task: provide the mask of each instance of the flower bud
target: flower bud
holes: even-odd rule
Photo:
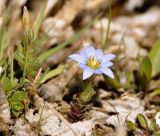
[[[23,11],[22,23],[24,31],[28,33],[30,29],[30,19],[28,11],[26,7],[27,6],[24,6]]]

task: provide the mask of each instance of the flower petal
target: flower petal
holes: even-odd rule
[[[80,63],[80,68],[84,69],[88,66],[86,64],[82,63]]]
[[[86,52],[88,56],[88,57],[96,55],[95,54],[95,48],[92,46],[86,46]]]
[[[102,63],[101,66],[102,68],[106,68],[109,67],[113,65],[113,63],[109,61]]]
[[[114,78],[114,75],[112,71],[108,68],[101,68],[100,70],[106,75],[111,78]]]
[[[101,49],[97,49],[95,52],[95,57],[99,59],[100,60],[104,59],[103,58],[103,53]]]
[[[84,59],[81,55],[77,54],[72,54],[74,55],[71,55],[68,57],[80,63],[85,63],[85,57]]]
[[[92,68],[87,67],[84,69],[83,76],[83,80],[84,80],[90,77],[94,72],[94,70],[90,69]]]
[[[115,58],[117,56],[113,54],[106,54],[108,55],[104,55],[103,60],[103,62],[109,61]]]
[[[102,74],[102,71],[99,69],[98,69],[93,72],[97,74]]]
[[[80,53],[80,54],[86,61],[88,58],[87,53],[85,51],[81,50]]]

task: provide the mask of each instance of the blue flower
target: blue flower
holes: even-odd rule
[[[86,46],[85,50],[81,50],[78,54],[69,55],[71,56],[68,57],[80,63],[80,66],[83,70],[84,68],[83,76],[83,80],[84,80],[90,77],[94,74],[102,74],[102,73],[106,75],[111,78],[114,78],[114,74],[113,73],[109,67],[113,65],[114,64],[110,61],[115,58],[115,55],[113,54],[104,54],[102,50],[100,49],[95,49],[94,47],[90,46]]]

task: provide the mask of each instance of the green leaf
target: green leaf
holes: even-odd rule
[[[152,65],[150,60],[148,56],[146,56],[143,60],[140,66],[139,73],[140,76],[145,76],[146,79],[147,77],[148,82],[151,78],[152,70]]]
[[[13,102],[12,101],[11,106],[14,111],[19,111],[23,109],[24,109],[24,107],[22,103],[20,102]]]
[[[159,105],[160,103],[160,98],[159,100],[160,96],[159,98],[160,94],[160,88],[158,88],[156,89],[149,94],[148,96],[151,102],[152,103],[156,105]]]
[[[11,103],[14,102],[19,102],[23,101],[26,97],[26,92],[22,91],[16,91],[9,99],[9,100]]]
[[[153,119],[150,126],[150,128],[153,132],[156,128],[157,124],[156,125],[156,121],[157,120]]]
[[[160,88],[159,88],[155,90],[149,94],[149,97],[152,97],[160,95]]]
[[[149,53],[149,57],[152,63],[153,70],[152,71],[152,77],[153,77],[160,73],[160,40],[158,40],[153,47]]]
[[[33,42],[28,48],[27,55],[26,57],[26,52],[24,47],[23,47],[21,43],[19,43],[17,47],[17,49],[15,55],[15,61],[16,59],[22,71],[24,71],[24,65],[25,67],[25,73],[28,78],[31,78],[35,76],[35,74],[39,68],[40,66],[40,64],[36,56],[37,55],[36,52],[33,47]]]
[[[23,112],[24,106],[21,102],[12,102],[11,105],[11,110],[14,116],[17,117]]]
[[[132,123],[134,122],[128,121],[127,122],[127,126],[131,131],[135,131],[136,129],[136,124]]]
[[[13,109],[11,109],[12,112],[15,117],[19,117],[19,115],[23,112],[21,111],[17,111]]]
[[[138,114],[137,116],[137,120],[141,128],[147,129],[148,128],[148,124],[146,119],[142,114]]]
[[[139,90],[147,91],[149,86],[149,81],[151,80],[152,66],[150,59],[146,56],[142,61],[138,72],[138,84]]]
[[[154,132],[154,136],[160,136],[160,130],[157,130]]]
[[[5,40],[6,36],[6,31],[4,29],[3,31],[1,27],[0,32],[0,63],[3,57],[5,45],[5,42],[6,38]]]
[[[53,48],[41,54],[38,58],[38,60],[42,63],[51,56],[59,51],[63,48],[75,41],[81,37],[91,26],[99,17],[98,15],[94,20],[93,20],[85,27],[72,36],[67,40],[61,44],[56,46],[56,47]]]
[[[9,99],[9,103],[11,107],[11,110],[15,117],[18,117],[23,111],[24,107],[23,102],[26,97],[27,94],[23,91],[18,91],[14,93]]]
[[[21,70],[24,66],[24,59],[25,61],[24,51],[21,43],[19,43],[17,47],[17,49],[15,55],[15,59],[16,59],[18,63],[21,68]]]
[[[10,79],[6,77],[4,77],[3,82],[3,87],[5,91],[6,92],[11,91],[13,87],[12,84],[12,83]]]
[[[40,84],[44,83],[44,82],[53,77],[58,75],[63,72],[65,66],[63,65],[58,66],[57,68],[50,71],[46,74],[45,75],[42,79],[41,78]]]

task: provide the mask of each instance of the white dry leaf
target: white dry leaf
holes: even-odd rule
[[[99,99],[110,98],[112,96],[112,92],[108,91],[103,90],[105,89],[100,89],[98,90],[99,94]],[[100,78],[99,80],[101,80]]]
[[[121,43],[122,40],[124,36],[123,33],[118,33],[114,34],[111,38],[111,39],[115,45],[116,44]]]
[[[124,44],[125,47],[126,57],[134,59],[137,57],[139,49],[138,43],[136,41],[133,37],[125,36],[124,37],[124,42],[125,46]]]
[[[159,128],[160,126],[160,112],[158,112],[155,117],[156,123],[158,126]]]
[[[78,130],[80,134],[80,135],[91,136],[92,136],[92,130],[95,126],[95,122],[92,120],[88,120],[84,121],[80,121],[72,124],[71,126],[74,130]]]
[[[12,0],[12,3],[16,5],[17,6],[21,7],[28,1],[26,0]]]
[[[148,52],[146,49],[141,48],[139,51],[139,55],[143,57],[147,56]]]
[[[56,136],[57,133],[59,129],[61,129],[63,128],[60,128],[60,124],[61,126],[60,121],[57,116],[53,115],[49,115],[51,116],[48,116],[44,119],[42,119],[41,124],[41,128],[43,135],[49,135]]]
[[[35,110],[31,109],[26,113],[25,117],[30,124],[30,125],[35,127],[36,126],[40,123],[40,124],[39,128],[40,126],[43,135],[49,135],[56,136],[57,132],[59,129],[60,125],[60,121],[57,115],[56,116],[54,112],[52,112],[52,111],[47,105],[46,103],[45,106],[44,106],[44,102],[43,99],[42,99],[37,96],[36,97],[36,109],[39,111],[35,114],[34,115],[34,111]],[[44,107],[43,109],[43,105]]]
[[[39,122],[40,118],[40,114],[36,113],[35,115],[34,112],[36,110],[32,109],[30,109],[26,112],[25,117],[29,123],[33,126],[37,126]]]
[[[107,114],[103,112],[99,111],[97,111],[97,110],[93,108],[94,109],[89,112],[89,113],[92,118],[92,120],[93,120],[97,121],[102,119],[107,118]]]
[[[10,108],[8,103],[4,104],[0,107],[1,110],[2,108],[2,111],[0,111],[0,116],[3,120],[3,121],[7,123],[11,122],[10,118],[11,116],[10,117],[11,112],[10,114]]]
[[[114,107],[114,108],[108,103],[105,101],[103,101],[103,107],[107,112],[118,112],[118,118],[116,113],[116,115],[115,115],[110,116],[109,114],[108,118],[106,120],[107,123],[110,124],[114,125],[115,126],[119,126],[119,125],[123,126],[125,122],[126,119],[131,120],[129,121],[135,122],[135,117],[136,119],[137,114],[145,112],[144,111],[144,104],[140,99],[133,96],[126,96],[120,99],[113,100],[109,100],[109,101]],[[116,108],[116,111],[115,110]]]
[[[121,33],[117,33],[113,35],[111,39],[112,39],[113,43],[117,44],[120,43],[118,44],[122,43],[124,44],[124,49],[126,54],[125,54],[127,58],[130,58],[135,59],[137,56],[139,51],[139,47],[137,42],[133,36],[130,36],[124,35]],[[123,38],[123,42],[122,41]]]
[[[25,117],[30,124],[30,125],[34,127],[38,125],[40,122],[40,124],[39,128],[40,126],[43,135],[49,135],[56,136],[57,132],[59,129],[60,125],[60,121],[58,117],[50,108],[49,106],[48,108],[48,104],[45,104],[45,107],[44,104],[44,100],[36,95],[35,98],[35,102],[36,100],[35,104],[37,111],[36,115],[35,113],[34,115],[34,111],[35,110],[31,109],[26,113]]]
[[[153,26],[159,23],[160,21],[160,8],[151,8],[151,9],[144,13],[140,15],[138,15],[134,17],[133,16],[133,20],[131,20],[133,25],[142,26],[148,27],[149,26]]]
[[[66,119],[59,113],[54,109],[55,105],[56,104],[46,102],[42,112],[41,111],[44,104],[44,102],[42,98],[38,98],[38,96],[36,96],[36,101],[39,101],[37,102],[36,103],[36,108],[38,111],[35,115],[33,109],[31,109],[27,112],[25,117],[31,126],[35,127],[39,121],[39,117],[40,119],[40,123],[41,133],[42,135],[46,135],[57,136],[57,135],[64,136],[76,136],[74,135],[80,136],[84,135],[87,136],[91,136],[92,132],[92,130],[95,126],[95,122],[94,119],[84,121],[80,121],[72,124],[73,123],[68,123]],[[21,130],[16,129],[19,131]]]
[[[13,127],[12,125],[10,128],[13,132],[14,130],[14,135],[17,136],[37,136],[39,135],[35,133],[31,128],[30,124],[28,123],[26,122],[28,121],[24,121],[26,120],[22,118],[18,118],[15,123]]]
[[[124,8],[128,11],[132,11],[136,8],[138,8],[142,6],[144,2],[144,0],[129,0],[125,3]]]
[[[2,72],[2,70],[3,70],[1,66],[0,67],[0,76]]]
[[[34,104],[37,110],[38,109],[39,109],[43,107],[44,103],[44,99],[41,98],[37,95],[39,94],[35,94],[34,98],[35,102]]]
[[[94,121],[90,120],[85,120],[87,121],[81,121],[71,124],[70,126],[72,129],[72,130],[66,126],[66,124],[62,122],[58,130],[53,134],[52,132],[52,136],[56,136],[57,133],[57,135],[59,134],[61,136],[84,136],[82,135],[88,136],[92,136],[92,130],[95,126],[95,125]],[[73,129],[74,130],[75,133],[73,133]]]
[[[131,16],[122,16],[118,17],[113,20],[111,20],[111,24],[114,23],[112,24],[116,24],[120,26],[121,26],[121,30],[129,31],[130,32],[134,31],[135,28],[138,27],[144,30],[145,28],[153,26],[159,23],[160,22],[159,18],[160,20],[160,8],[156,7],[154,7],[150,9],[144,13],[135,15],[130,17]],[[125,29],[127,28],[132,28],[130,29]],[[107,27],[107,24],[106,25]]]
[[[99,29],[100,31],[100,29],[105,30],[107,30],[109,21],[107,18],[103,18],[99,21],[96,22],[98,23],[95,23],[94,27],[95,29]],[[110,33],[114,32],[118,32],[116,31],[121,32],[122,32],[123,28],[121,27],[122,26],[117,23],[114,23],[112,20],[110,23]]]
[[[10,110],[9,104],[6,98],[5,94],[1,89],[0,91],[0,118],[6,123],[10,123],[11,121],[10,119],[11,117],[10,113],[11,115]]]
[[[146,31],[139,27],[140,28],[137,27],[133,29],[133,33],[138,36],[143,38],[144,37],[146,36]],[[142,39],[141,38],[141,40],[142,40]]]
[[[86,121],[81,121],[83,122],[80,121],[76,123],[70,124],[67,125],[63,120],[59,120],[61,119],[53,112],[54,111],[49,109],[47,111],[45,107],[44,110],[42,114],[41,121],[41,128],[43,135],[46,135],[57,136],[58,134],[62,136],[75,136],[75,132],[77,136],[80,135],[86,134],[84,135],[89,136],[91,136],[92,128],[93,128],[95,124],[94,121],[90,120]],[[49,105],[48,109],[49,107],[50,107]]]

